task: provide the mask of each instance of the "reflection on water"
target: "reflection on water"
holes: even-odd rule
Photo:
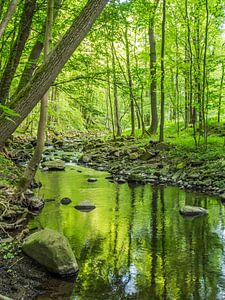
[[[42,173],[38,175],[43,186],[39,192],[46,198],[56,197],[56,202],[48,202],[41,213],[30,225],[31,227],[50,228],[63,232],[70,242],[78,261],[80,269],[76,282],[72,284],[61,283],[60,296],[56,296],[59,291],[56,287],[59,283],[48,287],[46,292],[42,299],[167,299],[225,299],[225,259],[223,251],[225,242],[225,209],[218,200],[204,196],[185,192],[173,187],[131,186],[111,183],[105,179],[106,173],[99,172],[80,167],[68,167],[65,172],[56,172]],[[209,209],[209,215],[203,217],[188,219],[181,217],[178,211],[184,204],[197,205]],[[73,206],[84,200],[88,200],[94,203],[97,208],[89,213],[77,211]],[[70,197],[73,201],[70,205],[66,206],[61,205],[59,200],[64,197]],[[87,182],[88,177],[95,177],[99,180],[94,183]],[[82,174],[76,171],[82,169]]]

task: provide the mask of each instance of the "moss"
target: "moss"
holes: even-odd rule
[[[20,175],[20,171],[19,169],[11,160],[7,159],[3,153],[0,153],[0,167],[1,165],[0,172],[0,185],[8,186],[13,185],[18,182],[18,179]]]

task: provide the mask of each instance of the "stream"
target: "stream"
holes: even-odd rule
[[[105,179],[108,173],[94,170],[79,166],[71,165],[61,172],[39,172],[36,179],[43,183],[37,194],[48,199],[41,213],[30,222],[30,229],[51,228],[63,233],[68,239],[76,256],[80,269],[76,281],[61,280],[54,278],[43,286],[37,299],[108,299],[144,299],[225,299],[225,256],[224,252],[225,238],[225,209],[220,200],[205,195],[194,193],[188,193],[177,188],[160,186],[117,184]],[[206,216],[193,218],[184,218],[179,214],[179,210],[184,204],[206,207],[210,213]],[[96,205],[96,209],[88,213],[76,210],[73,206],[87,199]],[[72,203],[68,205],[61,205],[60,200],[65,197],[72,198]],[[98,182],[87,182],[90,177],[96,177]],[[52,197],[56,201],[50,201]]]

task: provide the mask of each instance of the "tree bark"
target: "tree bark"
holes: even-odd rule
[[[163,10],[162,29],[162,36],[161,55],[161,111],[160,130],[160,136],[159,141],[162,142],[164,141],[164,131],[165,113],[165,93],[164,88],[165,70],[164,64],[165,48],[165,31],[166,13],[166,0],[163,0]]]
[[[157,102],[157,96],[156,91],[157,87],[156,70],[156,44],[155,40],[153,24],[149,26],[149,33],[150,53],[150,70],[151,80],[150,89],[151,109],[151,123],[149,131],[149,133],[154,134],[156,134],[158,125],[158,121]]]
[[[5,103],[7,98],[9,97],[9,90],[17,68],[25,45],[30,33],[33,16],[35,12],[36,4],[36,0],[27,0],[25,1],[24,10],[21,19],[20,23],[19,30],[17,37],[10,53],[8,62],[2,76],[0,84],[0,103]]]
[[[205,0],[206,16],[205,32],[204,47],[203,69],[203,73],[202,90],[202,113],[204,132],[204,141],[206,145],[207,143],[207,116],[206,118],[207,105],[205,105],[205,99],[207,80],[207,55],[208,39],[209,15],[208,0]]]
[[[9,7],[1,23],[0,24],[0,38],[1,38],[7,26],[16,10],[17,4],[18,4],[18,0],[11,0],[10,5],[9,3]],[[1,7],[0,9],[1,11]]]
[[[43,38],[45,31],[45,24],[44,24],[41,32],[37,38],[37,39],[30,53],[30,55],[27,62],[20,79],[20,81],[17,88],[17,93],[26,85],[32,76],[37,66],[38,61],[43,48]],[[62,0],[56,0],[54,4],[54,11],[53,22],[54,24],[55,20],[57,17]]]
[[[126,21],[125,19],[126,24],[125,25],[125,31],[124,35],[125,41],[126,59],[126,63],[128,80],[130,103],[131,121],[131,136],[135,136],[135,117],[134,102],[133,83],[131,72],[130,59],[130,51],[128,37],[128,26]]]
[[[111,44],[112,58],[112,64],[113,82],[113,86],[114,104],[114,112],[115,116],[114,121],[115,119],[116,135],[117,137],[121,136],[122,132],[120,121],[119,103],[118,98],[117,81],[116,71],[115,54],[115,49],[113,41]]]
[[[12,104],[9,106],[20,115],[19,116],[13,117],[9,120],[2,114],[0,118],[0,130],[1,134],[0,139],[0,149],[4,144],[5,142],[32,110],[49,88],[65,64],[87,34],[107,3],[109,0],[89,0],[87,4],[80,14],[67,31],[61,40],[51,52],[47,58],[47,62],[42,64],[37,70],[27,85],[16,95],[13,98]]]
[[[45,140],[45,133],[47,121],[48,109],[48,100],[49,92],[46,92],[41,101],[40,114],[37,136],[37,143],[34,152],[33,156],[28,164],[26,169],[24,173],[24,176],[21,182],[20,187],[20,193],[21,193],[27,190],[34,178],[37,171],[39,165],[41,161],[44,148]],[[46,62],[48,53],[50,52],[51,39],[52,35],[53,20],[54,0],[48,0],[47,11],[46,25],[44,45],[44,61]]]
[[[222,61],[222,71],[220,85],[219,103],[218,104],[218,113],[217,120],[218,118],[218,123],[220,123],[221,115],[221,109],[222,95],[223,91],[224,79],[224,74],[225,68],[224,61]]]

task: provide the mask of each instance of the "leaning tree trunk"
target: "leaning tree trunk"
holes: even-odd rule
[[[18,0],[12,0],[9,5],[8,9],[3,19],[0,24],[0,38],[1,38],[7,26],[16,10],[17,4],[18,4]],[[1,11],[1,6],[0,9]]]
[[[37,142],[33,156],[28,164],[23,177],[19,185],[19,192],[21,193],[25,191],[29,187],[32,182],[34,178],[39,165],[41,161],[44,148],[45,140],[45,133],[47,121],[48,105],[48,92],[46,92],[41,101],[40,113],[40,117],[38,127],[37,138]],[[44,44],[44,61],[47,62],[47,57],[50,51],[50,46],[52,34],[54,4],[54,0],[48,0],[47,14],[46,23],[45,37]]]
[[[65,64],[87,34],[107,3],[109,0],[89,0],[87,4],[80,14],[67,31],[61,40],[51,52],[48,57],[47,62],[42,64],[37,70],[27,85],[14,97],[10,108],[20,115],[18,116],[11,117],[11,120],[7,119],[4,114],[1,115],[0,120],[0,130],[1,134],[0,139],[0,147],[1,149],[6,141],[37,104],[47,91]]]
[[[36,4],[36,0],[27,0],[25,1],[24,10],[21,19],[20,23],[19,30],[16,40],[10,52],[9,59],[8,61],[0,82],[0,101],[4,104],[9,95],[10,87],[18,66],[25,45],[30,33],[32,21],[35,12]]]

